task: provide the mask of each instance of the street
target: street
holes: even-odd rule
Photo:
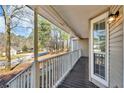
[[[23,62],[27,62],[27,60],[32,59],[34,57],[33,53],[28,53],[26,54],[24,55],[26,56],[19,58],[13,59],[11,62],[11,67],[14,67],[19,64]],[[6,62],[4,61],[0,61],[0,69],[4,69],[6,64]],[[48,54],[48,52],[47,51],[43,51],[43,52],[38,53],[38,57]]]

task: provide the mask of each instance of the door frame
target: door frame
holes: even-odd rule
[[[90,72],[91,70],[91,78],[92,78],[101,83],[107,87],[108,87],[109,83],[109,26],[107,22],[107,17],[108,19],[109,12],[108,11],[96,17],[91,20],[90,21],[90,28],[91,26],[90,32],[91,30],[90,37],[90,61],[91,65],[90,68],[91,66]],[[106,49],[106,66],[105,64],[106,67],[105,72],[106,80],[103,79],[99,77],[94,74],[94,69],[93,54],[93,32],[92,34],[93,25],[92,24],[101,20],[104,19],[106,20],[105,24],[106,22],[106,33],[107,31],[106,35],[107,39],[106,40],[106,46],[107,44]]]

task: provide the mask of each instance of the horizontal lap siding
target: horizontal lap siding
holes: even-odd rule
[[[123,26],[122,22],[123,24],[122,11],[122,6],[116,5],[115,6],[111,6],[110,11],[110,12],[114,13],[118,10],[120,11],[120,15],[116,21],[110,24],[109,29],[109,54],[110,70],[110,87],[123,87]]]

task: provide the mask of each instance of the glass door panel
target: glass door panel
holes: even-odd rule
[[[105,79],[105,66],[106,52],[106,35],[105,24],[105,20],[102,20],[93,24],[93,51],[94,65],[94,74],[104,79]]]

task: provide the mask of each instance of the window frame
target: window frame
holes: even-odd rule
[[[91,67],[90,65],[91,69],[90,67],[91,74],[91,78],[92,78],[99,82],[108,87],[109,83],[109,26],[107,22],[107,18],[109,13],[108,11],[96,17],[91,20],[90,21],[90,28],[91,26],[90,33],[90,61],[91,65],[90,63]],[[104,19],[105,19],[105,24],[106,22],[105,26],[106,24],[106,58],[105,67],[106,65],[105,70],[105,79],[103,79],[94,74],[94,65],[93,50],[93,24],[103,19]]]

